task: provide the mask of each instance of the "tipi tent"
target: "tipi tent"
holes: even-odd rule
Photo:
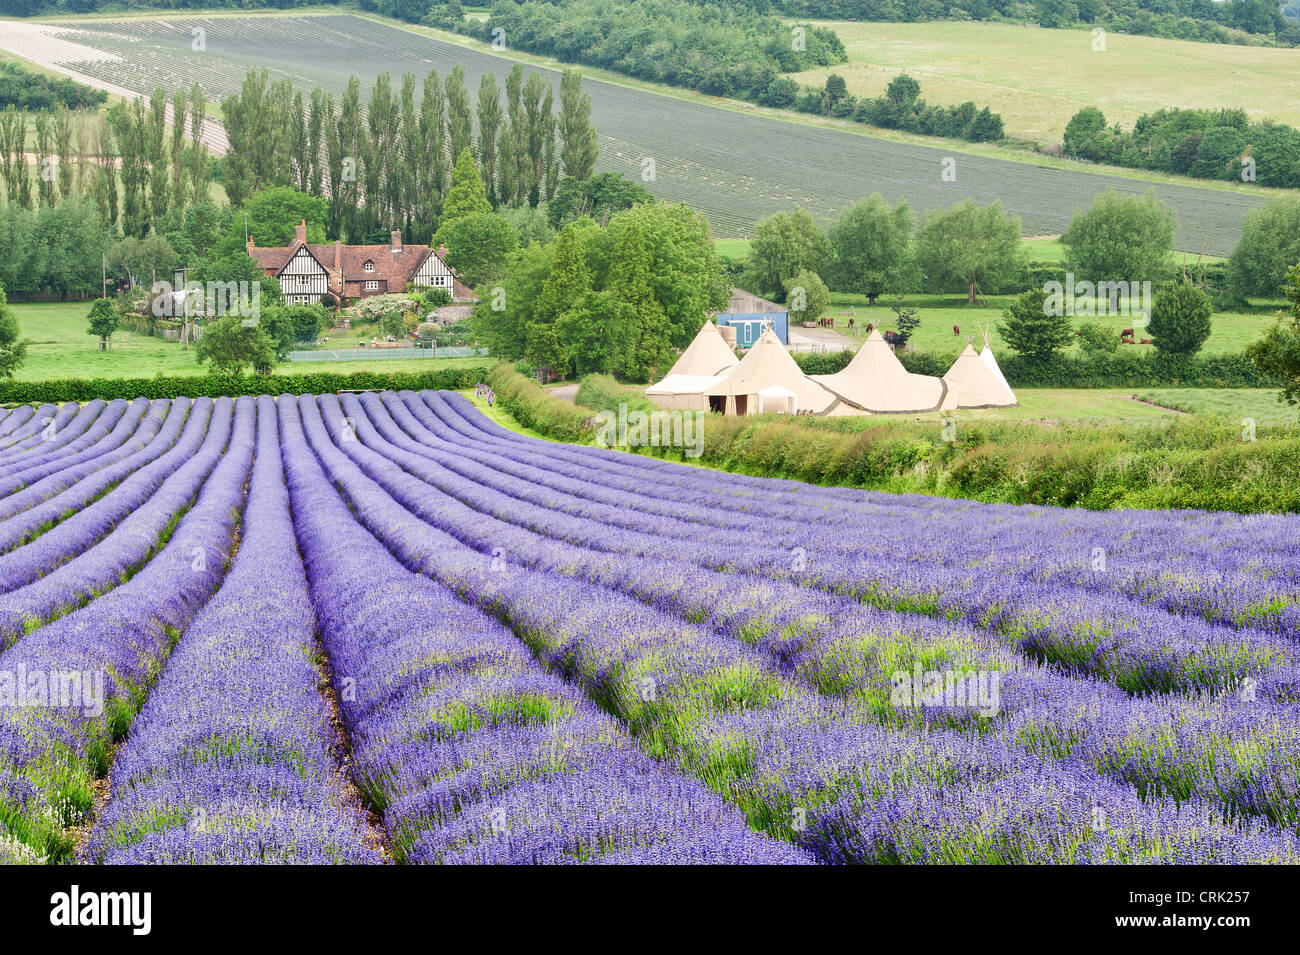
[[[1018,404],[1015,396],[999,375],[995,375],[988,365],[975,351],[972,345],[968,344],[944,377],[950,385],[957,385],[959,396],[958,408],[1010,407]]]
[[[834,403],[836,397],[801,371],[771,328],[766,328],[737,366],[720,381],[706,390],[710,408],[729,414],[740,415],[759,413],[761,403],[770,410],[775,410],[773,406],[783,401],[797,411],[818,414]],[[771,391],[772,386],[779,386],[783,392]]]
[[[846,367],[836,374],[811,376],[838,398],[838,404],[826,410],[828,414],[836,415],[925,412],[957,408],[957,390],[954,385],[938,378],[910,373],[903,366],[878,330],[873,331]]]
[[[986,341],[979,355],[981,360],[989,369],[1001,385],[1009,392],[1011,392],[1010,387],[1005,378],[996,359],[987,342]]]
[[[797,394],[793,391],[782,386],[773,384],[766,387],[757,392],[759,404],[758,413],[765,413],[769,412],[794,414],[798,412]]]
[[[737,366],[738,360],[713,321],[706,321],[691,343],[674,364],[665,378],[647,389],[646,396],[659,407],[670,410],[707,410],[708,404],[703,392],[722,380],[723,376]]]

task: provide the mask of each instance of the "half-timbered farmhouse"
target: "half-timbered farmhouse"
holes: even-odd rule
[[[272,277],[279,279],[286,301],[292,304],[318,303],[329,292],[342,302],[379,294],[404,292],[409,284],[424,287],[443,288],[451,292],[453,302],[471,302],[476,299],[472,291],[456,280],[455,273],[444,261],[446,248],[434,250],[428,245],[403,244],[400,232],[394,231],[388,245],[307,244],[305,221],[295,227],[295,240],[285,248],[257,247],[250,237],[246,252]]]

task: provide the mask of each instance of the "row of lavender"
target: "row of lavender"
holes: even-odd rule
[[[412,429],[409,453],[381,436],[378,426],[400,398],[324,399],[299,402],[312,447],[363,523],[410,568],[431,574],[508,623],[542,660],[632,727],[653,754],[673,759],[747,811],[756,826],[806,842],[830,858],[1091,859],[1281,859],[1294,855],[1294,716],[1288,700],[1191,697],[1138,701],[1116,687],[1040,666],[970,626],[935,627],[914,616],[872,613],[837,596],[734,574],[712,577],[679,553],[677,561],[643,557],[649,541],[620,552],[616,525],[588,538],[557,515],[580,504],[556,496],[530,514],[518,504],[530,492],[517,481],[492,497],[486,473],[470,479],[436,463],[437,435]],[[901,664],[940,664],[959,656],[1012,673],[1013,706],[990,715],[993,727],[938,707],[940,729],[891,714],[878,692]],[[956,835],[915,843],[898,831],[924,818],[916,801],[954,813]],[[1260,673],[1291,648],[1227,630],[1223,640],[1247,645],[1246,665]],[[1197,752],[1179,752],[1187,714],[1221,731]],[[850,841],[825,842],[866,807],[889,814],[888,826],[876,819]],[[973,811],[972,778],[987,797],[987,811]],[[945,754],[949,746],[973,746],[956,767]],[[882,745],[907,753],[891,772]],[[887,715],[888,729],[864,726],[874,716]],[[1232,735],[1240,725],[1255,730],[1247,739]],[[406,398],[435,408],[441,398]],[[1291,771],[1274,782],[1278,762]],[[907,832],[924,834],[933,820]],[[698,554],[710,541],[691,541]]]
[[[345,766],[384,817],[393,855],[404,861],[811,861],[801,850],[752,831],[741,813],[696,782],[647,757],[616,724],[565,683],[547,675],[497,622],[463,605],[445,588],[404,570],[356,522],[298,444],[293,399],[279,401],[285,423],[284,460],[296,492],[292,519],[282,468],[275,401],[263,397],[255,413],[250,400],[184,403],[154,410],[175,426],[148,428],[138,454],[159,440],[150,457],[69,508],[82,481],[22,485],[33,493],[12,507],[10,521],[53,506],[58,517],[12,535],[2,598],[14,622],[0,672],[109,674],[95,705],[0,705],[0,817],[6,833],[0,856],[19,861],[67,858],[87,824],[95,778],[108,772],[111,797],[79,855],[102,862],[289,861],[378,862],[387,855],[385,832],[368,823],[347,791]],[[341,750],[317,683],[325,659],[352,675],[338,677],[338,699],[357,755]],[[295,539],[295,526],[312,574],[310,589]],[[41,476],[68,478],[80,461]],[[227,576],[228,553],[238,538],[240,547]],[[20,449],[22,471],[37,462]],[[127,460],[118,456],[102,470],[109,473]],[[105,448],[110,427],[91,441]]]
[[[96,861],[613,861],[1276,861],[1296,859],[1295,653],[1285,552],[1250,554],[1244,528],[1233,527],[1233,573],[1271,574],[1270,612],[1236,620],[1139,590],[1001,563],[969,542],[999,522],[1031,536],[1033,520],[1010,508],[947,516],[980,527],[964,537],[916,502],[701,472],[599,451],[531,442],[491,426],[456,395],[382,395],[226,402],[100,402],[0,416],[0,622],[7,645],[0,666],[110,674],[101,711],[0,706],[0,815],[12,857],[65,857],[109,761],[112,796],[82,855]],[[1115,545],[1119,528],[1111,515],[1069,515],[1051,533]],[[910,522],[931,545],[924,556],[855,559],[854,543],[892,546]],[[1172,552],[1189,567],[1197,538],[1225,518],[1178,517]],[[339,747],[316,681],[327,660],[352,751]],[[921,675],[964,673],[959,699],[920,700]],[[1138,532],[1127,543],[1155,589],[1171,594]],[[363,792],[379,827],[360,815],[343,771]],[[230,575],[224,572],[242,510],[246,527]],[[916,672],[916,692],[900,702],[897,674]],[[1045,568],[1052,545],[1026,542]]]

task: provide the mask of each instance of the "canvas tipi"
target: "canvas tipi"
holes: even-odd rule
[[[1000,375],[993,372],[987,362],[980,357],[969,342],[943,378],[951,385],[956,385],[959,393],[958,408],[1010,407],[1018,405],[1015,396]],[[986,351],[991,359],[993,354],[986,347]]]
[[[727,414],[742,415],[759,413],[761,405],[768,410],[774,410],[782,404],[793,412],[821,413],[835,401],[835,396],[803,373],[770,327],[765,329],[737,366],[720,381],[705,391],[710,408]]]
[[[878,330],[873,331],[844,370],[831,375],[816,375],[811,378],[836,395],[837,404],[826,412],[831,415],[927,412],[955,408],[957,397],[955,385],[938,378],[910,373],[903,366]]]
[[[647,389],[646,396],[661,408],[672,410],[707,410],[708,404],[703,392],[715,385],[738,364],[738,360],[712,321],[706,321],[691,343],[674,364],[665,378]]]
[[[1009,392],[1011,392],[1010,387],[1005,378],[989,345],[986,341],[979,355],[980,360],[984,363],[1002,386]]]

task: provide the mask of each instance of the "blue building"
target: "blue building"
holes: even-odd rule
[[[736,343],[740,348],[748,348],[756,342],[764,329],[770,326],[783,345],[788,345],[788,311],[782,306],[737,288],[733,288],[731,299],[725,310],[715,315],[718,326],[728,326],[735,329]]]

